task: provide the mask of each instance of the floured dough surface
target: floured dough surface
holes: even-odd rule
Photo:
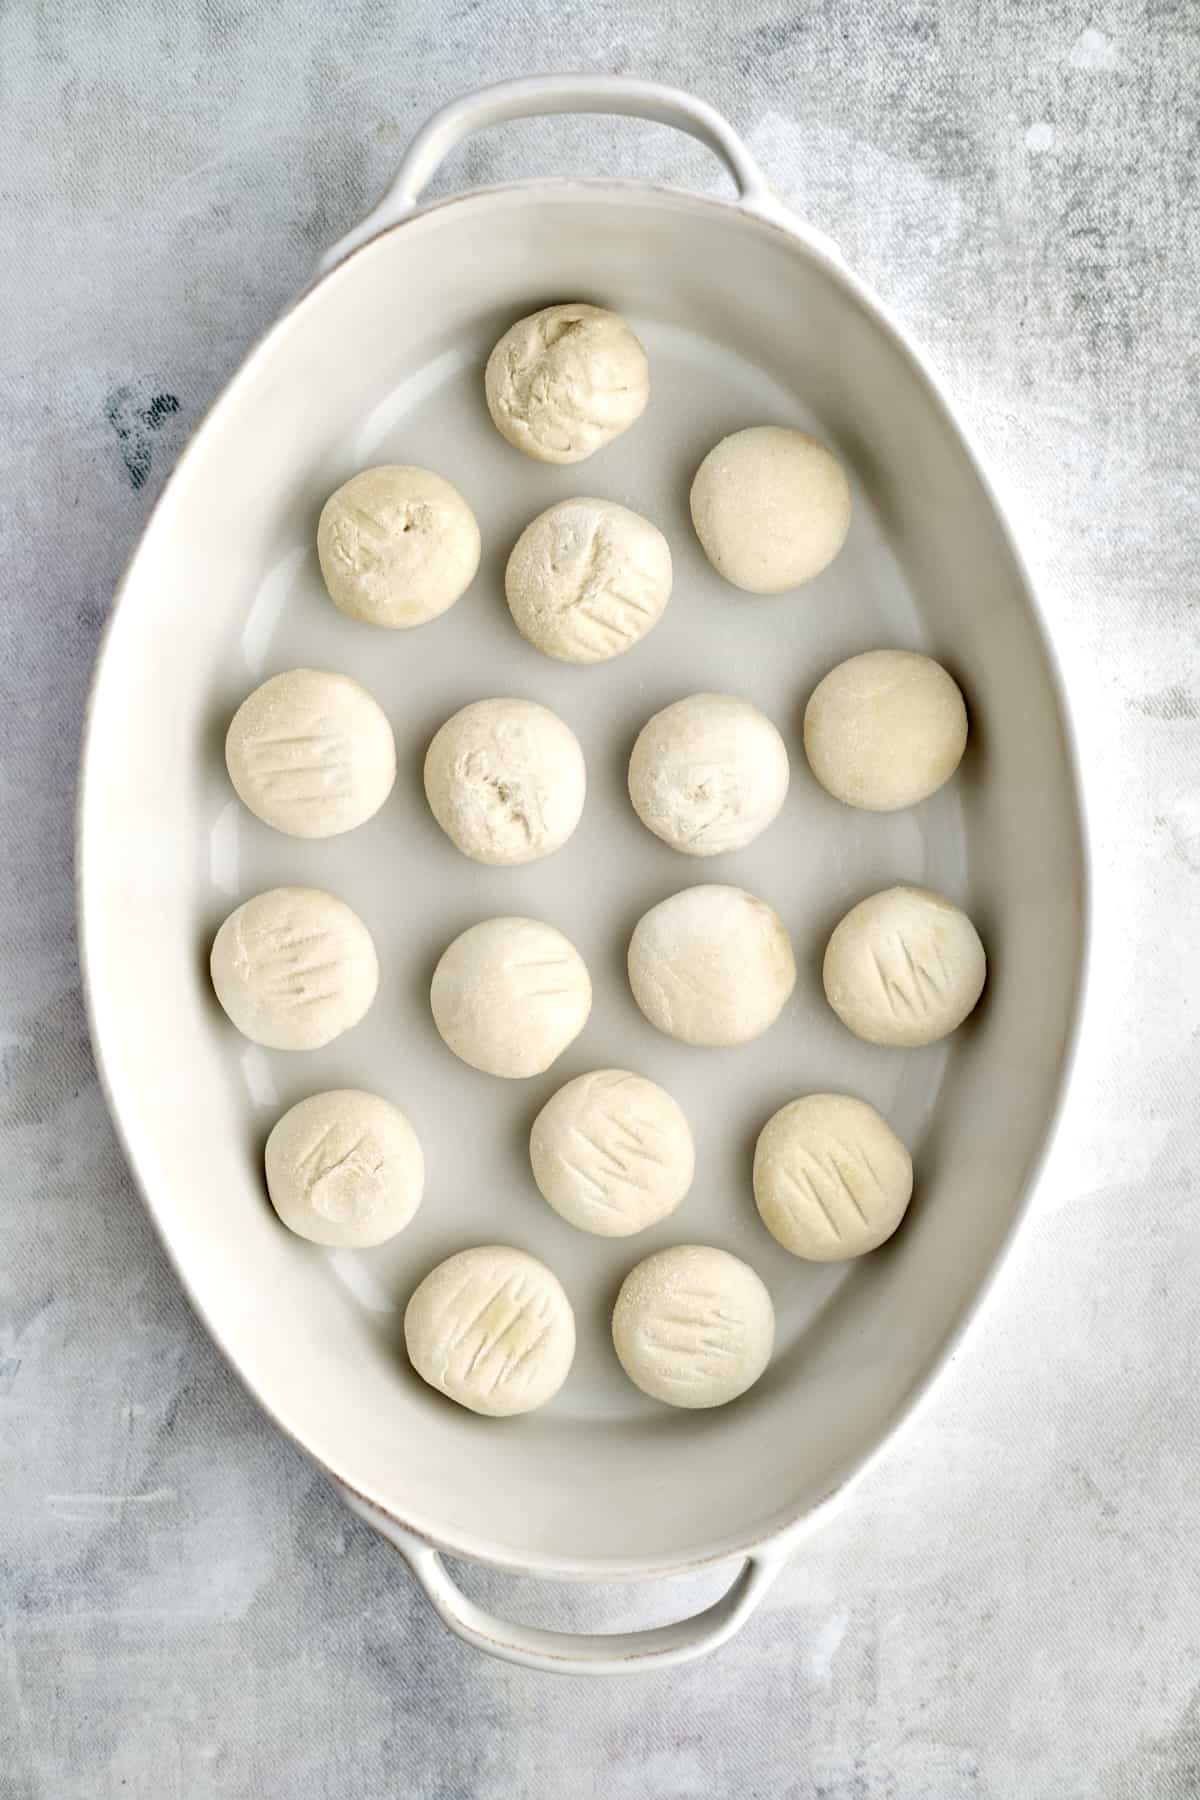
[[[581,1032],[591,1011],[592,986],[582,957],[563,934],[540,921],[519,917],[497,917],[471,927],[452,942],[436,966],[431,989],[431,1006],[436,1026],[447,1046],[463,1061],[484,1072],[511,1080],[543,1073]]]
[[[804,716],[804,745],[813,774],[831,795],[847,804],[871,811],[889,812],[917,804],[937,791],[956,771],[966,747],[968,724],[963,696],[953,678],[935,660],[917,653],[885,649],[860,654],[838,665],[816,686]]]
[[[796,967],[787,929],[770,906],[740,888],[704,884],[681,891],[648,911],[636,926],[628,951],[628,971],[634,996],[645,1017],[662,1032],[685,1043],[713,1047],[739,1045],[758,1037],[776,1021],[795,985]]]
[[[645,1229],[673,1212],[690,1190],[695,1164],[693,1140],[685,1115],[673,1098],[653,1082],[626,1070],[606,1069],[586,1073],[563,1086],[540,1112],[531,1131],[530,1154],[534,1177],[541,1194],[561,1217],[583,1230],[605,1237],[626,1236]]]
[[[486,365],[485,384],[486,401],[495,427],[510,444],[538,461],[566,464],[586,458],[624,432],[643,412],[650,392],[646,354],[633,332],[618,314],[583,302],[550,306],[515,323],[496,344]]]
[[[796,588],[819,574],[840,551],[848,532],[851,508],[850,490],[842,465],[827,447],[801,430],[763,425],[735,433],[718,444],[700,466],[691,489],[691,512],[696,533],[710,562],[731,584],[752,593],[777,593]]]
[[[703,693],[675,702],[652,717],[637,738],[629,764],[628,787],[634,810],[650,831],[675,849],[693,856],[710,856],[744,848],[777,818],[789,786],[789,761],[782,737],[770,720],[749,702],[733,696]]]
[[[361,1020],[373,1002],[378,984],[378,960],[369,930],[348,905],[325,891],[303,887],[285,887],[269,890],[244,903],[228,916],[217,933],[210,958],[211,977],[217,997],[233,1024],[253,1042],[274,1049],[311,1050],[327,1045]]]
[[[966,913],[941,895],[915,887],[897,886],[868,897],[849,911],[833,931],[824,956],[823,981],[829,1004],[851,1031],[866,1041],[885,1046],[915,1047],[932,1043],[956,1029],[976,1006],[986,979],[986,956],[977,931]]]
[[[581,818],[586,792],[586,766],[580,744],[564,722],[546,708],[526,700],[504,698],[479,701],[464,707],[442,726],[431,742],[424,764],[424,784],[429,805],[439,825],[466,856],[488,865],[516,865],[535,861],[558,850],[572,834]]]
[[[721,1249],[686,1244],[658,1252],[639,1263],[623,1281],[615,1307],[612,1326],[614,1347],[627,1376],[645,1393],[668,1404],[691,1409],[716,1407],[737,1398],[758,1380],[770,1360],[774,1338],[774,1312],[769,1293],[758,1275],[746,1264]]]
[[[328,837],[356,828],[375,813],[391,793],[396,771],[395,739],[385,713],[366,689],[345,674],[297,668],[270,678],[249,695],[236,712],[227,733],[225,751],[228,773],[239,798],[260,820],[289,835],[311,839]]]
[[[447,1259],[422,1281],[410,1299],[404,1318],[405,1341],[411,1364],[424,1381],[465,1408],[496,1418],[530,1412],[556,1395],[569,1373],[575,1350],[574,1312],[556,1276],[544,1264],[518,1249],[495,1245],[472,1248]]]
[[[319,520],[317,542],[319,562],[333,604],[352,618],[393,629],[421,625],[443,613],[461,596],[476,575],[481,549],[479,527],[467,502],[449,482],[432,471],[405,465],[384,465],[362,471],[339,488],[325,504]]]
[[[770,1119],[758,1137],[753,1164],[753,1190],[760,1217],[774,1238],[793,1255],[815,1261],[843,1261],[873,1251],[894,1233],[910,1201],[913,1183],[912,1159],[902,1141],[874,1108],[853,1096],[814,1093],[787,1104]]]
[[[268,1193],[278,1216],[293,1232],[319,1245],[367,1249],[391,1239],[410,1222],[420,1203],[424,1180],[424,1158],[416,1133],[403,1113],[380,1097],[363,1091],[343,1089],[323,1092],[302,1100],[281,1117],[269,1135],[264,1155]]]
[[[672,556],[665,536],[648,520],[615,502],[588,497],[560,501],[535,518],[522,533],[509,557],[504,584],[511,615],[524,638],[545,654],[567,662],[586,664],[607,660],[631,648],[651,630],[666,608],[672,588]]]

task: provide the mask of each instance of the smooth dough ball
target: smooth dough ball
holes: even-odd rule
[[[857,1098],[835,1094],[815,1094],[798,1099],[778,1110],[758,1137],[753,1164],[753,1190],[759,1214],[773,1237],[792,1254],[813,1261],[842,1261],[874,1250],[894,1233],[912,1197],[913,1165],[907,1148],[875,1109]]]
[[[407,1306],[404,1321],[406,1348],[414,1369],[424,1381],[464,1407],[481,1414],[500,1417],[529,1412],[546,1403],[559,1391],[569,1372],[575,1351],[575,1325],[572,1307],[558,1279],[543,1263],[518,1249],[502,1246],[481,1246],[454,1255],[434,1269],[418,1286]]]
[[[804,714],[804,745],[812,771],[823,787],[837,799],[862,809],[886,813],[914,805],[936,792],[957,769],[965,748],[968,725],[964,699],[955,681],[936,661],[917,653],[879,649],[853,657],[834,668],[815,688]]]
[[[646,912],[635,929],[628,952],[628,972],[635,1000],[648,1020],[664,1033],[685,1043],[712,1047],[739,1045],[758,1037],[775,1022],[793,989],[797,973],[789,935],[774,909],[747,892],[730,886],[704,885],[683,890]]]
[[[492,420],[505,440],[535,460],[566,465],[586,458],[624,432],[643,413],[650,389],[645,351],[625,321],[616,313],[581,302],[548,307],[515,323],[496,344],[486,366],[485,393]]]
[[[477,570],[481,548],[479,528],[468,504],[450,483],[433,472],[416,467],[388,465],[362,471],[337,490],[325,504],[319,521],[317,543],[321,570],[333,604],[352,618],[393,629],[422,625],[446,611],[469,586]]]
[[[592,993],[588,970],[576,949],[558,930],[536,920],[501,916],[481,922],[456,938],[442,955],[433,976],[430,1000],[435,1023],[445,1043],[463,1062],[484,1072],[510,1079],[525,1078],[545,1071],[581,1032],[590,1013]]]
[[[651,1081],[625,1070],[603,1069],[580,1076],[564,1085],[541,1110],[531,1131],[530,1152],[533,1175],[542,1195],[559,1215],[580,1229],[605,1237],[626,1236],[645,1229],[673,1212],[689,1191],[695,1167],[694,1145],[685,1115],[671,1096]]]
[[[291,836],[314,839],[337,835],[364,823],[384,804],[394,784],[396,765],[394,737],[386,715],[368,691],[347,675],[299,668],[273,677],[257,688],[237,710],[226,736],[225,753],[229,776],[240,799],[260,820]]]
[[[612,501],[586,497],[562,501],[543,512],[524,529],[509,558],[505,580],[506,597],[514,621],[525,639],[545,654],[574,664],[590,664],[615,657],[639,642],[659,620],[669,600],[672,584],[672,557],[666,538],[650,521]]]
[[[393,1237],[410,1222],[420,1203],[424,1180],[424,1159],[419,1140],[404,1114],[380,1097],[359,1090],[335,1090],[314,1095],[298,1103],[280,1118],[268,1137],[265,1152],[266,1179],[271,1202],[283,1223],[302,1237],[321,1245],[354,1248],[374,1247]]]
[[[238,907],[226,919],[215,937],[210,960],[211,977],[219,1002],[235,1026],[253,1042],[274,1049],[313,1050],[330,1043],[360,1021],[373,1003],[378,983],[378,961],[370,932],[348,905],[325,891],[304,887],[282,887],[266,891]]]
[[[627,783],[633,807],[648,829],[674,849],[693,856],[710,856],[744,848],[772,823],[782,807],[789,785],[789,764],[785,744],[774,724],[748,702],[729,695],[696,694],[665,708],[650,719],[634,744]]]
[[[474,860],[488,865],[515,865],[535,861],[558,850],[572,834],[581,818],[586,792],[586,765],[575,734],[551,711],[530,701],[503,698],[478,701],[463,708],[442,726],[430,744],[424,767],[425,792],[435,819],[459,850]]]
[[[627,1376],[646,1394],[672,1405],[693,1409],[720,1406],[738,1397],[756,1382],[770,1361],[774,1338],[774,1312],[768,1290],[753,1269],[725,1251],[708,1246],[684,1245],[657,1252],[639,1263],[626,1277],[619,1292],[612,1323],[614,1347]]]
[[[702,462],[691,489],[691,510],[694,527],[710,563],[733,585],[751,593],[777,593],[798,587],[820,573],[840,551],[848,531],[851,505],[848,481],[839,460],[821,443],[799,430],[766,426],[739,431],[718,444]]]
[[[975,1007],[984,986],[987,959],[977,931],[965,912],[937,893],[899,885],[869,897],[850,910],[832,932],[824,957],[823,978],[827,1000],[844,1024],[859,1037],[877,1045],[911,1047],[930,1044],[956,1029]]]

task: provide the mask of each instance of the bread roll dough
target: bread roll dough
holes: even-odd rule
[[[798,587],[820,573],[840,551],[848,531],[851,506],[849,484],[840,462],[822,443],[798,430],[764,425],[740,431],[720,442],[702,462],[691,489],[691,510],[694,527],[709,561],[731,584],[752,593],[777,593]]]
[[[544,1198],[561,1217],[581,1229],[605,1237],[623,1237],[645,1229],[673,1212],[688,1192],[695,1170],[694,1144],[686,1118],[675,1100],[656,1084],[627,1070],[605,1069],[584,1074],[563,1086],[540,1111],[531,1131],[530,1156],[535,1181]]]
[[[967,716],[962,694],[947,670],[925,655],[897,650],[877,650],[853,657],[834,668],[817,686],[804,713],[804,743],[810,766],[821,785],[837,799],[866,810],[888,812],[914,805],[936,792],[958,768],[967,740]]]
[[[510,614],[524,638],[545,654],[571,663],[588,664],[616,657],[642,639],[658,621],[671,597],[672,561],[667,539],[649,520],[611,501],[588,497],[563,500],[542,513],[525,528],[510,555],[504,579]]]
[[[582,1031],[591,1009],[591,984],[585,964],[572,944],[559,931],[534,919],[498,916],[469,928],[451,943],[436,966],[431,987],[431,1006],[436,1026],[447,1046],[463,1061],[481,1071],[511,1080],[543,1073]]]
[[[796,972],[791,944],[785,926],[770,906],[745,891],[729,886],[703,885],[683,890],[648,911],[636,926],[628,952],[629,977],[635,1000],[648,1020],[662,1032],[685,1043],[707,1046],[741,1045],[757,1037],[774,1023],[794,988]]]
[[[538,461],[565,464],[583,460],[624,432],[643,413],[649,394],[648,366],[643,348],[625,321],[613,312],[583,303],[553,305],[518,321],[499,339],[488,360],[485,377],[486,402],[497,429],[509,443]]]
[[[691,1409],[714,1407],[735,1399],[756,1382],[770,1360],[774,1337],[774,1311],[766,1286],[749,1266],[719,1248],[685,1245],[662,1250],[644,1259],[624,1278],[617,1300],[612,1323],[614,1347],[627,1376],[645,1393],[668,1404]]]
[[[430,744],[423,769],[428,803],[439,825],[465,855],[488,865],[515,865],[535,861],[558,850],[573,833],[581,817],[586,791],[586,768],[582,751],[573,733],[553,712],[530,701],[506,698],[483,700],[464,707],[442,726]]]
[[[851,1031],[868,1042],[886,1046],[922,1046],[942,1038],[963,1022],[979,1000],[986,976],[986,957],[980,938],[967,914],[939,894],[913,887],[897,886],[866,898],[847,913],[831,935],[824,958],[823,981],[829,1004]]]
[[[393,629],[421,625],[446,611],[469,586],[477,570],[481,548],[478,524],[467,502],[450,483],[431,471],[411,466],[386,465],[363,470],[338,489],[326,503],[320,517],[317,540],[319,561],[328,592],[337,607],[352,618]]]
[[[219,1001],[234,1025],[252,1042],[274,1049],[313,1050],[331,1042],[362,1019],[374,999],[378,983],[378,962],[370,932],[348,905],[325,891],[304,887],[283,887],[265,891],[237,908],[226,918],[215,938],[210,959],[211,977]]]
[[[639,734],[629,763],[628,786],[633,807],[648,829],[675,849],[692,856],[709,856],[744,848],[772,823],[783,805],[789,782],[789,762],[783,739],[771,721],[749,702],[732,696],[702,693],[683,699],[655,714]]]
[[[396,758],[393,733],[385,714],[367,690],[344,674],[298,668],[270,678],[249,695],[236,712],[226,735],[225,753],[229,776],[240,799],[262,821],[287,835],[311,839],[328,837],[353,829],[371,817],[387,799],[395,780]]]
[[[269,1135],[264,1155],[269,1197],[281,1221],[300,1236],[326,1246],[362,1248],[377,1246],[393,1237],[410,1222],[420,1203],[424,1180],[424,1158],[416,1133],[402,1112],[382,1098],[362,1091],[345,1089],[319,1093],[299,1102],[281,1117]]]
[[[911,1157],[899,1138],[875,1109],[859,1099],[839,1094],[816,1094],[797,1099],[776,1112],[758,1137],[753,1164],[754,1197],[760,1216],[773,1237],[791,1254],[813,1261],[842,1261],[874,1250],[894,1233],[912,1197],[913,1173]]]
[[[481,1246],[450,1257],[425,1277],[410,1299],[404,1318],[405,1341],[411,1364],[424,1381],[464,1407],[481,1414],[498,1417],[530,1412],[556,1395],[569,1373],[575,1350],[575,1327],[572,1307],[559,1281],[545,1265],[523,1251],[503,1246]]]

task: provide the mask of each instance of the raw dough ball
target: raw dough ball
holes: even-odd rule
[[[562,1087],[540,1112],[531,1130],[530,1151],[533,1174],[541,1194],[561,1217],[583,1230],[605,1237],[621,1237],[643,1230],[673,1212],[687,1194],[694,1174],[694,1147],[686,1117],[672,1097],[654,1083],[628,1071],[607,1069],[584,1074]]]
[[[846,539],[850,517],[850,489],[840,462],[825,446],[802,431],[766,426],[739,431],[718,444],[702,462],[690,492],[693,524],[710,563],[732,584],[751,593],[778,593],[797,587],[815,577],[834,559]]]
[[[648,911],[636,926],[628,952],[629,977],[635,1000],[650,1023],[666,1034],[686,1043],[707,1046],[736,1046],[756,1038],[775,1022],[793,989],[797,973],[787,929],[772,908],[745,891],[730,886],[704,885],[683,890]]]
[[[313,1095],[294,1106],[279,1119],[268,1138],[265,1151],[266,1180],[271,1201],[282,1222],[303,1238],[327,1246],[365,1248],[381,1244],[401,1231],[411,1220],[420,1202],[424,1180],[424,1158],[416,1133],[402,1112],[378,1096],[356,1090],[336,1090]]]
[[[259,819],[283,832],[300,838],[324,838],[350,830],[368,820],[386,800],[394,784],[396,761],[393,733],[384,712],[366,689],[346,675],[298,668],[272,677],[256,689],[238,708],[226,736],[225,753],[229,776],[240,799]]]
[[[349,906],[327,892],[307,887],[282,887],[266,891],[238,907],[226,918],[215,938],[210,958],[211,978],[219,1001],[234,1025],[253,1042],[274,1049],[313,1050],[331,1042],[362,1019],[374,999],[378,983],[378,962],[370,932]]]
[[[429,805],[439,825],[466,856],[488,865],[515,865],[535,861],[558,850],[574,832],[582,813],[587,786],[584,756],[575,736],[553,712],[532,702],[515,699],[490,699],[467,705],[443,725],[432,740],[424,764],[424,785]]]
[[[450,483],[431,471],[409,466],[380,466],[360,472],[335,492],[325,504],[319,521],[317,543],[320,567],[334,605],[351,617],[385,627],[406,628],[423,624],[447,610],[469,586],[477,570],[481,551],[479,528],[469,505]]]
[[[535,460],[564,464],[584,459],[624,432],[644,411],[650,390],[644,349],[623,319],[614,313],[582,302],[548,307],[515,323],[499,341],[488,359],[485,378],[486,403],[498,431],[511,444]]]
[[[709,856],[744,848],[772,823],[784,803],[789,783],[789,762],[784,742],[775,726],[749,702],[728,695],[696,694],[669,706],[652,717],[638,736],[629,764],[628,785],[633,808],[649,830],[675,849],[693,856]]]
[[[586,966],[572,944],[558,930],[536,920],[501,916],[481,922],[458,936],[442,955],[432,979],[431,1006],[437,1029],[450,1050],[472,1067],[507,1079],[525,1078],[545,1071],[581,1032],[590,1014],[592,991]]]
[[[578,664],[600,662],[620,654],[641,640],[659,620],[670,598],[673,562],[666,538],[649,520],[613,502],[589,497],[562,501],[543,512],[524,529],[509,558],[505,580],[508,605],[518,629],[531,644],[551,657]]]
[[[899,885],[865,899],[848,912],[831,935],[824,958],[823,979],[828,1002],[847,1027],[865,1041],[886,1046],[922,1046],[941,1038],[959,1026],[977,1004],[985,982],[986,956],[975,927],[963,910],[935,892]]]
[[[813,773],[824,788],[837,799],[865,810],[888,812],[914,805],[936,792],[958,767],[967,741],[967,716],[962,694],[951,676],[936,662],[921,654],[892,650],[878,650],[852,657],[829,672],[812,693],[804,717],[804,744]]]
[[[774,1311],[766,1286],[749,1266],[723,1250],[687,1244],[667,1249],[647,1257],[626,1276],[617,1298],[612,1324],[614,1347],[625,1372],[638,1388],[652,1397],[685,1408],[709,1408],[733,1400],[754,1384],[769,1363],[774,1337]]]
[[[481,1414],[500,1417],[529,1412],[549,1401],[558,1391],[569,1373],[575,1350],[575,1322],[569,1299],[555,1275],[537,1259],[514,1248],[486,1245],[461,1252],[439,1265],[421,1282],[409,1301],[404,1318],[405,1341],[412,1366],[424,1381],[464,1407]]]
[[[773,1237],[791,1254],[814,1261],[841,1261],[874,1250],[894,1233],[910,1201],[913,1183],[912,1160],[905,1146],[876,1110],[859,1099],[833,1093],[803,1096],[782,1108],[769,1120],[757,1140],[753,1169],[754,1196],[761,1218]]]

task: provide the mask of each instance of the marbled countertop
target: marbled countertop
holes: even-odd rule
[[[714,5],[474,0],[458,5],[150,3],[54,9],[16,0],[1,13],[3,702],[0,1417],[3,1664],[0,1674],[1,1800],[249,1800],[253,1796],[495,1800],[736,1796],[741,1800],[1179,1800],[1200,1793],[1200,1216],[1195,1209],[1200,663],[1197,658],[1200,16],[1188,0],[1044,0]],[[928,1407],[779,1581],[757,1621],[720,1655],[672,1674],[611,1683],[555,1682],[479,1658],[442,1631],[397,1560],[262,1417],[204,1336],[159,1250],[109,1127],[87,1044],[72,925],[72,810],[80,714],[97,638],[122,566],[179,448],[254,339],[386,182],[402,143],[435,105],[485,78],[567,66],[633,72],[702,91],[734,119],[781,192],[835,237],[931,352],[1002,477],[1042,585],[1078,713],[1096,843],[1097,977],[1072,1105],[1031,1216],[985,1314]],[[557,120],[473,141],[446,171],[449,186],[570,168],[712,184],[704,153],[661,129]],[[585,1625],[667,1616],[699,1593],[515,1592],[497,1577],[475,1590]]]

